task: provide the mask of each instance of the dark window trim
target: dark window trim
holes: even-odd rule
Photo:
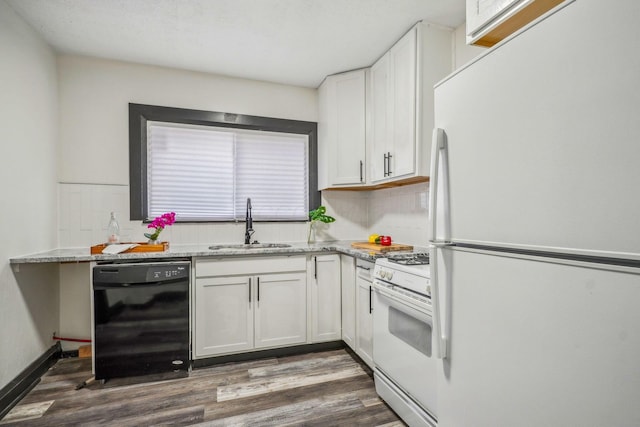
[[[308,135],[309,141],[309,209],[315,209],[320,205],[321,199],[317,181],[317,122],[312,122],[237,114],[129,103],[129,159],[130,191],[130,220],[147,220],[146,215],[148,211],[146,182],[147,176],[147,157],[146,136],[147,121],[158,121],[220,127],[279,132]]]

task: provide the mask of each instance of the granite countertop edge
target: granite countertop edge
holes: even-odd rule
[[[169,250],[162,252],[148,252],[126,253],[111,255],[102,254],[92,255],[89,247],[71,248],[61,248],[28,255],[12,257],[9,264],[60,263],[69,263],[132,260],[184,258],[201,257],[265,256],[272,255],[282,256],[323,252],[335,252],[353,256],[357,258],[373,262],[384,255],[363,250],[355,249],[350,246],[353,241],[328,241],[308,244],[304,242],[282,242],[292,246],[284,248],[228,249],[211,250],[208,244],[175,244],[169,246]],[[425,252],[427,248],[414,246],[414,252]]]

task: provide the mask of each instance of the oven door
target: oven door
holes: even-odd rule
[[[373,283],[374,293],[373,315],[374,327],[374,340],[373,357],[375,366],[411,398],[435,418],[437,413],[436,375],[437,371],[437,361],[433,349],[433,321],[429,307],[411,300],[411,298],[399,295],[376,279]]]

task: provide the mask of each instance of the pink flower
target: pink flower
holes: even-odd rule
[[[147,227],[149,228],[162,229],[167,226],[171,225],[175,223],[175,212],[168,212],[170,213],[165,213],[160,216],[155,218]]]

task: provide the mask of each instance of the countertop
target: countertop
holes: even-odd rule
[[[304,254],[322,252],[337,252],[373,262],[377,258],[383,257],[385,255],[351,248],[352,241],[328,241],[308,244],[304,242],[277,242],[292,245],[285,248],[230,249],[209,250],[210,244],[196,244],[170,245],[168,251],[160,252],[145,252],[111,255],[102,254],[92,255],[89,247],[71,248],[63,248],[27,255],[10,258],[10,264],[57,263],[126,260],[177,258],[204,257],[251,256]],[[425,252],[427,248],[414,247],[414,252]]]

